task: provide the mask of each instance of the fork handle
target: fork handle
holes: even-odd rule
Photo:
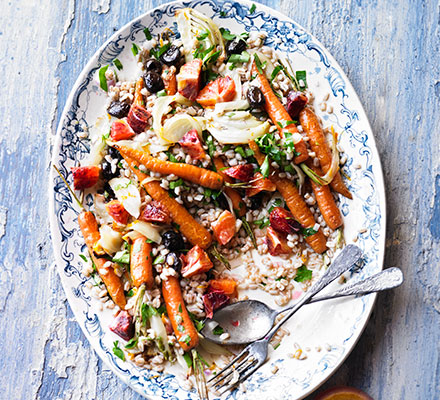
[[[282,320],[271,329],[264,338],[265,341],[270,341],[271,339],[282,325],[288,320],[305,304],[315,295],[323,289],[330,283],[352,267],[362,256],[362,252],[360,248],[352,244],[349,244],[344,248],[324,274],[308,291],[296,305],[284,316]]]

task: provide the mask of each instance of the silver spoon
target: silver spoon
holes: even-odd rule
[[[229,334],[229,338],[225,340],[220,340],[220,335],[213,334],[212,324],[207,323],[201,332],[204,337],[214,342],[221,344],[229,344],[233,345],[253,342],[263,337],[272,327],[277,316],[295,307],[295,304],[279,310],[273,310],[265,304],[257,300],[245,300],[234,303],[222,308],[215,312],[212,319]],[[333,293],[323,294],[319,294],[313,297],[309,302],[310,303],[352,295],[362,295],[394,288],[401,285],[403,281],[403,276],[402,271],[398,268],[389,268],[361,281],[347,284]]]

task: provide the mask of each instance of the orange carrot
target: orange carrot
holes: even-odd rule
[[[180,231],[188,240],[192,245],[198,245],[204,249],[208,248],[211,244],[212,241],[211,234],[192,217],[187,210],[174,199],[169,196],[169,193],[160,186],[160,182],[156,181],[147,181],[148,175],[139,171],[139,163],[135,160],[129,157],[123,155],[124,158],[141,183],[144,188],[151,197],[162,205],[169,213],[172,219],[179,227]]]
[[[313,111],[309,108],[305,108],[299,113],[300,122],[309,139],[309,143],[312,150],[316,155],[319,161],[324,174],[328,171],[331,165],[332,158],[332,154],[324,134],[317,117]],[[333,190],[352,200],[352,196],[351,194],[345,185],[339,172],[335,176],[330,184]]]
[[[175,334],[180,345],[185,352],[197,346],[199,340],[197,331],[189,315],[184,302],[179,281],[175,276],[170,276],[162,282],[162,293],[166,307],[168,316],[171,322]]]
[[[145,106],[145,104],[143,96],[141,92],[141,91],[144,87],[144,80],[141,76],[136,82],[135,87],[135,91],[134,95],[133,104],[143,106]]]
[[[113,263],[103,258],[96,257],[93,249],[95,245],[100,238],[100,235],[97,222],[95,216],[90,212],[83,211],[78,217],[78,222],[90,254],[99,274],[107,289],[109,294],[113,300],[121,309],[125,308],[126,300],[121,279],[116,274],[113,267]]]
[[[209,188],[218,190],[222,187],[224,181],[221,175],[213,171],[183,163],[175,163],[158,159],[153,157],[142,151],[131,148],[127,146],[120,145],[116,143],[114,146],[120,152],[122,156],[127,156],[142,164],[149,170],[166,175],[173,174],[193,183]]]
[[[294,217],[304,228],[313,228],[316,222],[313,215],[293,182],[286,178],[282,178],[276,173],[272,173],[269,179],[275,184],[278,191],[281,194]],[[318,230],[315,234],[305,237],[306,242],[312,247],[315,252],[320,253],[324,252],[326,249],[326,239],[321,230]],[[260,165],[264,162],[265,157],[261,152],[257,144],[253,140],[249,144],[254,153],[255,158]]]
[[[342,216],[333,196],[328,185],[320,185],[316,183],[312,180],[310,180],[315,196],[318,206],[323,217],[326,223],[331,229],[335,230],[343,224]],[[311,166],[311,162],[307,164],[316,174],[321,175],[322,173],[320,169]]]
[[[257,68],[255,62],[252,63],[252,75],[256,74],[260,84],[260,88],[263,93],[265,100],[265,109],[275,126],[277,127],[282,137],[287,132],[294,134],[299,134],[295,124],[290,122],[292,119],[289,114],[275,94],[272,89],[269,82],[264,74],[260,73]],[[298,164],[306,160],[309,156],[305,142],[301,139],[298,143],[295,144],[295,151],[300,154],[294,158],[294,162]]]
[[[245,205],[242,199],[242,197],[237,191],[230,187],[224,187],[224,191],[229,198],[231,199],[235,213],[241,217],[245,215],[247,210]],[[233,179],[225,175],[221,170],[226,167],[223,161],[220,157],[216,157],[213,161],[218,173],[222,176],[225,182],[229,183],[233,183]]]
[[[162,77],[167,95],[173,95],[177,93],[177,84],[176,73],[176,69],[174,66],[168,67],[169,66],[164,66],[163,68]]]
[[[152,266],[152,257],[151,252],[152,246],[148,241],[146,237],[142,236],[135,239],[132,244],[131,248],[130,261],[130,272],[132,281],[134,286],[138,287],[145,283],[147,288],[151,288],[154,284],[154,280]]]

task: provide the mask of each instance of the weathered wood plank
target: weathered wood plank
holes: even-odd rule
[[[400,266],[406,274],[406,284],[396,291],[380,295],[367,329],[350,357],[324,387],[344,384],[361,388],[377,399],[435,399],[440,389],[439,332],[440,320],[439,251],[440,229],[439,107],[440,89],[440,33],[439,2],[383,1],[282,1],[262,2],[289,15],[317,36],[336,58],[351,80],[363,103],[375,133],[383,163],[388,201],[387,253],[385,266]],[[73,318],[52,263],[53,259],[47,224],[47,177],[49,162],[50,142],[71,87],[89,58],[112,32],[149,8],[159,5],[161,1],[119,0],[72,0],[61,2],[52,0],[44,2],[3,2],[0,17],[0,72],[5,84],[4,95],[0,97],[0,245],[0,343],[3,353],[3,367],[0,376],[1,397],[15,399],[141,399],[122,383],[97,359]]]

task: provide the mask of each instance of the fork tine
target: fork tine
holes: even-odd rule
[[[247,347],[241,352],[228,364],[214,376],[210,378],[207,382],[208,383],[210,383],[217,379],[217,378],[235,363],[240,360],[242,356],[249,352],[248,348]]]
[[[237,382],[235,382],[226,387],[220,394],[220,396],[221,396],[228,391],[237,386],[244,381],[258,369],[261,365],[258,361],[259,360],[254,359],[242,372],[243,372],[251,368],[251,369],[244,377],[240,377]]]
[[[243,359],[240,363],[240,364],[235,367],[235,370],[234,368],[230,368],[230,371],[217,382],[214,386],[218,385],[222,380],[224,380],[235,371],[236,371],[239,373],[240,373],[239,368],[244,364],[249,361],[250,357],[249,355]],[[230,382],[230,380],[227,380],[219,387],[214,388],[218,391],[219,390]]]

